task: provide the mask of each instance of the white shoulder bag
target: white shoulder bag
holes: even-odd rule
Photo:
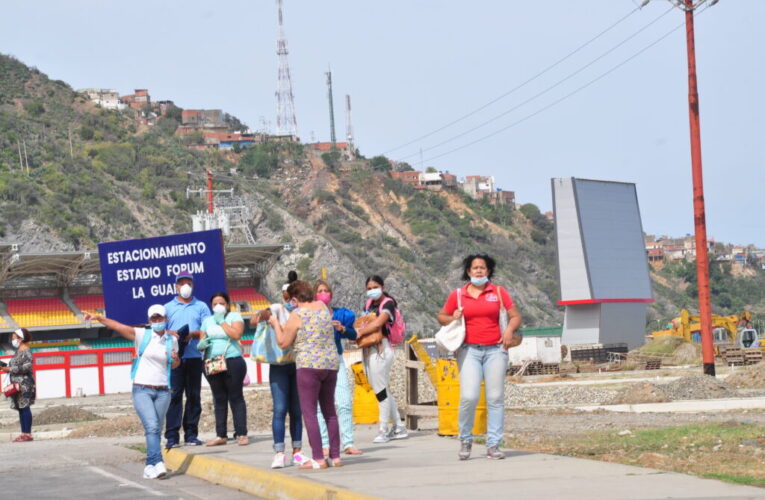
[[[447,325],[441,327],[435,336],[435,340],[438,347],[451,353],[459,349],[464,342],[465,338],[465,323],[464,314],[460,319],[454,320]],[[456,289],[457,295],[458,309],[462,309],[461,296],[461,288]]]

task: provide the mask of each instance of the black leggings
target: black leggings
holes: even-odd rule
[[[213,393],[216,427],[216,436],[227,439],[227,430],[228,408],[230,403],[233,417],[235,436],[247,436],[247,428],[246,405],[243,394],[243,383],[247,370],[246,363],[242,356],[226,359],[227,371],[206,377]]]

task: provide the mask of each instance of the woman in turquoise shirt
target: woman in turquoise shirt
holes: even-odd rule
[[[246,406],[243,394],[243,384],[247,369],[239,341],[244,333],[244,323],[242,317],[238,312],[230,310],[230,298],[226,292],[216,292],[210,300],[213,314],[203,321],[200,329],[202,333],[198,347],[203,354],[203,360],[225,355],[227,370],[213,375],[208,375],[207,379],[213,394],[216,425],[216,438],[206,443],[207,447],[227,444],[227,428],[228,406],[231,405],[236,440],[240,446],[248,445],[247,429]]]

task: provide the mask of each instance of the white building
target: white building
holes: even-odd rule
[[[126,104],[120,100],[119,94],[116,90],[110,89],[83,89],[78,91],[87,95],[90,100],[95,103],[106,109],[122,110],[127,108]]]

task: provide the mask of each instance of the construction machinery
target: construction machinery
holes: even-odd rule
[[[712,330],[716,353],[719,354],[719,346],[739,347],[745,349],[757,349],[765,351],[765,336],[760,336],[752,326],[751,313],[747,311],[739,315],[733,315],[723,316],[712,314]],[[667,325],[667,329],[652,332],[651,337],[655,338],[668,335],[681,337],[690,342],[701,343],[700,332],[701,328],[699,316],[691,315],[688,310],[682,309],[679,317],[675,318]]]

